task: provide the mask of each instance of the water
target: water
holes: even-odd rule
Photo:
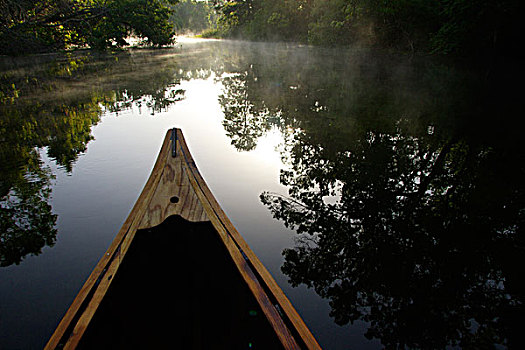
[[[157,51],[141,50],[109,56],[78,53],[66,57],[42,56],[3,61],[2,88],[4,103],[0,108],[2,235],[0,255],[0,349],[42,348],[101,255],[106,250],[131,209],[149,175],[166,130],[181,127],[200,171],[224,210],[286,294],[324,349],[403,347],[485,347],[492,344],[512,348],[521,343],[523,287],[523,221],[524,217],[522,129],[516,116],[519,94],[513,85],[492,70],[488,76],[425,59],[412,61],[384,53],[359,50],[330,50],[283,44],[181,40],[174,49]],[[514,72],[509,77],[518,81],[522,76]]]

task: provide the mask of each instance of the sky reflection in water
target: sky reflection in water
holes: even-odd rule
[[[18,167],[2,166],[2,240],[0,286],[3,321],[0,327],[0,341],[7,348],[41,347],[123,222],[148,177],[165,132],[172,127],[182,128],[198,165],[214,194],[244,237],[287,294],[323,346],[327,348],[430,347],[484,347],[492,343],[514,346],[521,343],[523,232],[523,150],[519,133],[512,120],[513,104],[501,104],[513,87],[494,80],[487,91],[484,78],[428,61],[407,63],[406,59],[357,50],[337,51],[287,45],[212,41],[180,42],[175,49],[155,52],[141,50],[117,57],[70,57],[56,63],[20,62],[17,69],[6,72],[15,79],[23,97],[1,107],[3,164],[21,163]],[[6,201],[7,195],[43,212],[38,223],[17,203]],[[18,76],[35,76],[36,83]],[[496,117],[507,122],[489,124]]]

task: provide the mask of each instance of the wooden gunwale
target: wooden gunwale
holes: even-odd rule
[[[214,197],[197,168],[180,129],[174,129],[167,132],[160,152],[147,183],[119,232],[84,284],[44,349],[54,349],[58,348],[71,349],[76,348],[96,311],[98,306],[104,297],[122,260],[126,253],[144,216],[149,204],[162,177],[165,167],[172,157],[170,150],[176,150],[176,157],[183,156],[182,162],[194,191],[228,251],[242,277],[250,289],[285,349],[297,349],[305,347],[309,349],[320,349],[319,345],[303,321],[272,277],[235,228]],[[174,149],[172,142],[177,142]]]
[[[257,273],[262,279],[282,310],[298,333],[308,349],[320,349],[319,345],[304,322],[276,282],[236,229],[218,203],[197,168],[182,134],[181,130],[177,129],[177,138],[180,139],[180,146],[190,170],[203,194],[210,205],[215,215],[207,215],[217,217],[221,224],[244,254]]]
[[[59,348],[63,345],[65,349],[76,347],[85,329],[79,330],[75,333],[74,328],[69,339],[64,339],[68,334],[71,327],[76,326],[73,322],[79,318],[86,307],[86,303],[92,303],[88,298],[98,291],[99,295],[105,293],[109,287],[112,279],[107,279],[109,269],[112,262],[125,255],[121,248],[123,242],[128,235],[134,236],[134,232],[130,229],[133,223],[137,221],[140,212],[144,210],[147,204],[147,199],[151,197],[156,185],[160,179],[161,172],[163,165],[164,156],[167,152],[169,141],[169,134],[167,134],[163,142],[160,153],[157,159],[150,175],[140,195],[130,213],[113,241],[105,253],[101,258],[77,295],[46,345],[44,349],[54,349]],[[99,287],[99,281],[105,281],[110,282]],[[95,310],[87,313],[92,317]],[[67,341],[65,344],[60,343]]]

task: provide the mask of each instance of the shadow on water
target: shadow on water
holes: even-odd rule
[[[282,269],[293,286],[304,284],[329,301],[334,322],[341,325],[363,320],[369,324],[365,337],[378,339],[387,347],[442,348],[448,346],[483,348],[499,345],[517,349],[522,343],[524,248],[523,228],[525,201],[522,181],[525,176],[518,89],[523,73],[500,67],[488,73],[456,68],[430,61],[407,63],[386,55],[372,56],[367,52],[332,55],[305,50],[301,56],[287,55],[286,50],[263,54],[222,80],[224,88],[219,100],[225,116],[223,125],[234,146],[242,152],[254,149],[259,138],[274,127],[285,136],[280,152],[286,166],[281,172],[281,183],[289,187],[289,196],[265,192],[260,198],[275,217],[298,232],[296,247],[283,250],[285,261]]]
[[[316,49],[291,45],[216,42],[196,46],[179,56],[179,49],[156,52],[143,51],[98,57],[82,54],[58,58],[43,58],[44,63],[22,61],[4,63],[0,83],[0,201],[1,229],[0,265],[18,264],[29,254],[36,254],[56,241],[56,218],[49,203],[52,172],[41,163],[40,152],[44,151],[69,173],[92,139],[91,130],[105,111],[117,114],[131,108],[157,115],[185,97],[178,84],[184,80],[212,78],[223,86],[218,100],[224,116],[222,125],[233,146],[240,151],[254,150],[260,137],[277,128],[284,137],[279,149],[284,163],[280,180],[289,190],[287,197],[264,191],[260,198],[274,216],[298,232],[295,246],[285,249],[282,269],[293,286],[305,285],[330,302],[330,315],[339,326],[364,320],[368,327],[365,336],[391,348],[440,348],[456,345],[467,348],[486,348],[495,345],[517,349],[522,344],[524,240],[524,161],[519,86],[524,74],[509,67],[481,73],[423,59],[409,63],[403,58],[363,51]]]

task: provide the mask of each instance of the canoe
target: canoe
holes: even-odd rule
[[[168,131],[151,174],[141,194],[119,232],[79,292],[44,349],[76,349],[157,348],[210,349],[320,349],[319,345],[284,293],[232,224],[214,197],[197,168],[180,129],[173,129]]]

